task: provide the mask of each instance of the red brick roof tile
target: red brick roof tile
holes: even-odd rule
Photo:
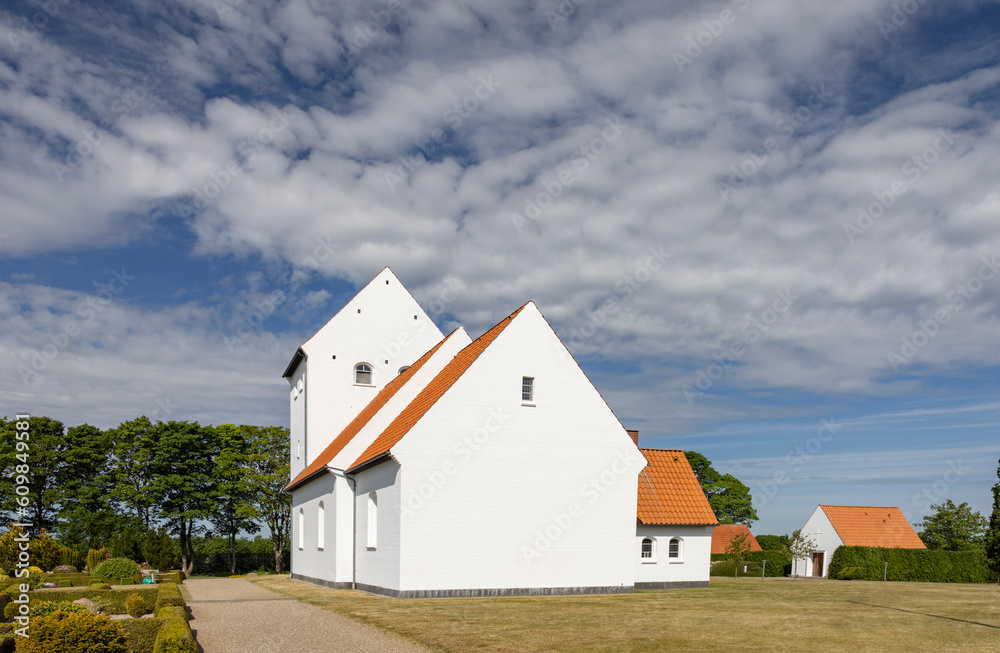
[[[925,549],[926,547],[898,507],[833,506],[829,505],[820,505],[843,542],[846,546],[861,546],[895,548]]]
[[[748,542],[750,546],[750,551],[762,551],[761,547],[747,526],[743,524],[721,524],[713,530],[711,552],[713,554],[725,554],[730,543],[736,535],[745,534],[749,536]]]
[[[639,523],[650,525],[670,524],[675,525],[712,525],[718,522],[698,481],[683,451],[639,448],[649,464],[639,475],[638,486],[637,518]]]

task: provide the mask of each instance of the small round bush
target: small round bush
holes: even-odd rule
[[[126,613],[135,618],[140,618],[148,612],[146,603],[142,596],[136,593],[133,593],[127,597],[125,603]]]
[[[22,604],[20,603],[10,602],[5,606],[3,614],[5,621],[12,621],[14,617],[18,614],[19,609]]]
[[[129,558],[112,558],[105,561],[97,566],[93,573],[94,576],[105,578],[122,578],[134,576],[140,573],[139,565]]]
[[[28,568],[29,574],[31,573],[35,573],[40,574],[44,573],[42,569],[40,567],[34,566],[29,566]]]
[[[130,649],[127,638],[121,625],[111,620],[105,615],[92,615],[88,612],[70,612],[58,610],[49,615],[33,619],[30,628],[30,636],[18,644],[19,653],[118,653],[129,653]]]

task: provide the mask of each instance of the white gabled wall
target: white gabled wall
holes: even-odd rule
[[[817,544],[812,552],[823,552],[823,568],[819,575],[826,576],[828,571],[830,560],[837,547],[841,546],[843,542],[825,513],[819,505],[801,530],[803,535],[812,539]],[[793,574],[805,576],[811,576],[814,572],[811,552],[806,559],[793,560]]]
[[[306,356],[290,380],[294,395],[298,382],[297,375],[304,374],[303,395],[291,400],[291,407],[292,478],[319,454],[387,383],[396,377],[401,367],[410,365],[442,339],[442,333],[389,269],[385,268],[328,322],[301,347]],[[371,386],[354,384],[354,368],[357,363],[368,363],[373,369]],[[297,460],[295,447],[298,440],[302,441],[302,457]]]
[[[327,474],[317,478],[292,494],[292,524],[291,573],[329,582],[341,580],[337,576],[338,554],[351,554],[340,549],[334,536],[339,513],[336,501],[340,488],[335,490],[336,479],[333,475]],[[324,505],[324,526],[323,549],[318,548],[319,525],[318,520],[318,508],[321,501]],[[304,520],[300,531],[299,521],[300,510]]]
[[[395,590],[400,589],[400,466],[394,461],[390,460],[358,473],[355,478],[356,486],[355,506],[356,516],[355,549],[356,569],[355,579],[359,589],[376,588]],[[368,508],[369,494],[372,490],[377,494],[377,538],[375,548],[368,547],[369,512]]]
[[[711,560],[711,536],[714,526],[657,526],[637,525],[634,545],[635,583],[709,583]],[[645,559],[641,557],[641,543],[646,537],[653,538],[653,559]],[[669,541],[674,537],[679,538],[681,544],[678,558],[670,559],[669,554]]]
[[[636,535],[637,474],[647,464],[625,430],[533,304],[529,303],[392,451],[401,466],[402,505],[400,586],[404,591],[521,588],[632,587],[635,573],[632,553]],[[522,376],[535,377],[534,406],[521,405]]]
[[[305,391],[306,364],[304,360],[289,379],[290,389],[290,434],[291,440],[290,457],[290,478],[294,479],[305,467],[305,439],[306,398]]]

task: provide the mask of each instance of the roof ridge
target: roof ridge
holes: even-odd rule
[[[310,477],[323,469],[339,452],[343,450],[360,431],[381,409],[416,373],[461,327],[457,327],[407,369],[399,374],[384,387],[319,455],[313,462],[309,465],[291,482],[283,489],[287,492],[303,483]]]
[[[434,379],[429,382],[411,402],[349,467],[349,471],[390,452],[391,448],[400,441],[423,416],[452,386],[524,308],[531,303],[530,300],[456,354]]]

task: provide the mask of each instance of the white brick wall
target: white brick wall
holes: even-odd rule
[[[635,567],[635,583],[678,583],[705,582],[709,580],[711,564],[711,536],[714,526],[655,526],[637,525],[633,557]],[[646,536],[654,539],[654,558],[644,560],[641,555],[641,542]],[[675,559],[668,558],[669,540],[675,537],[681,539],[680,556]]]

